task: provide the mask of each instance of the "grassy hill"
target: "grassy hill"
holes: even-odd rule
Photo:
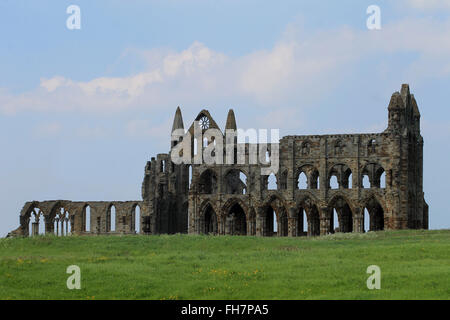
[[[339,234],[316,238],[273,238],[181,235],[145,236],[40,237],[30,238],[0,239],[0,299],[450,299],[450,230],[434,231],[394,231],[360,234]],[[78,265],[81,270],[81,290],[69,290],[66,286],[67,277],[66,268],[70,265]],[[365,284],[369,275],[365,272],[369,265],[378,265],[381,269],[381,290],[369,290]]]

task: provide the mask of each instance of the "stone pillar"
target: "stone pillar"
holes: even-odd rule
[[[364,209],[359,208],[355,208],[355,213],[353,219],[353,232],[362,233],[364,232]]]
[[[264,236],[264,225],[265,223],[261,208],[257,210],[256,219],[256,236]]]
[[[331,233],[332,227],[331,222],[330,211],[328,207],[322,207],[324,208],[320,208],[320,235],[326,235],[330,233]]]
[[[294,207],[290,207],[292,208],[289,208],[288,225],[288,236],[293,237],[295,237],[299,235],[297,226],[298,226],[297,222],[298,218],[296,216],[296,211]]]
[[[39,234],[39,222],[33,222],[32,225],[32,236],[35,236]]]
[[[55,218],[56,226],[56,230],[53,231],[56,232],[56,235],[59,236],[59,219],[57,218]]]

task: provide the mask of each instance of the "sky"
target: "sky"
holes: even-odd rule
[[[392,93],[399,90],[402,83],[409,83],[421,111],[421,128],[424,139],[424,193],[430,208],[430,229],[450,228],[447,188],[450,172],[446,167],[449,159],[450,111],[447,96],[450,86],[450,0],[342,1],[279,1],[195,0],[63,1],[1,0],[0,5],[0,201],[0,237],[19,226],[19,212],[26,201],[62,199],[73,200],[140,200],[145,163],[158,153],[168,153],[170,146],[170,130],[176,108],[180,106],[187,127],[202,108],[207,108],[219,125],[224,126],[228,109],[234,108],[239,128],[280,128],[280,135],[380,132],[387,127],[387,107]],[[367,7],[378,5],[381,13],[381,30],[367,29]],[[72,4],[80,7],[80,29],[68,29],[66,23],[70,15],[65,11]]]

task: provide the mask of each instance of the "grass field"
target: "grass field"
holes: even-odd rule
[[[7,299],[450,299],[450,230],[434,231],[395,231],[361,234],[339,234],[316,238],[278,238],[193,236],[189,235],[137,236],[47,237],[0,239],[0,299]],[[81,290],[67,290],[66,281],[69,276],[65,269],[70,265],[78,265],[81,270]],[[378,265],[381,269],[381,290],[368,290],[366,283],[369,274],[365,272],[369,265]]]

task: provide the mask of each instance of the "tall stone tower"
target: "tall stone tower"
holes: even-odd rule
[[[144,211],[143,220],[143,233],[166,233],[170,234],[175,233],[183,233],[187,232],[188,215],[188,203],[187,199],[189,187],[189,169],[185,164],[175,165],[170,158],[170,154],[158,154],[156,157],[152,157],[145,167],[145,174],[142,186],[142,194]],[[172,132],[177,129],[184,129],[184,125],[180,108],[178,107],[175,114],[172,128]],[[170,143],[172,149],[176,144],[176,140]]]

